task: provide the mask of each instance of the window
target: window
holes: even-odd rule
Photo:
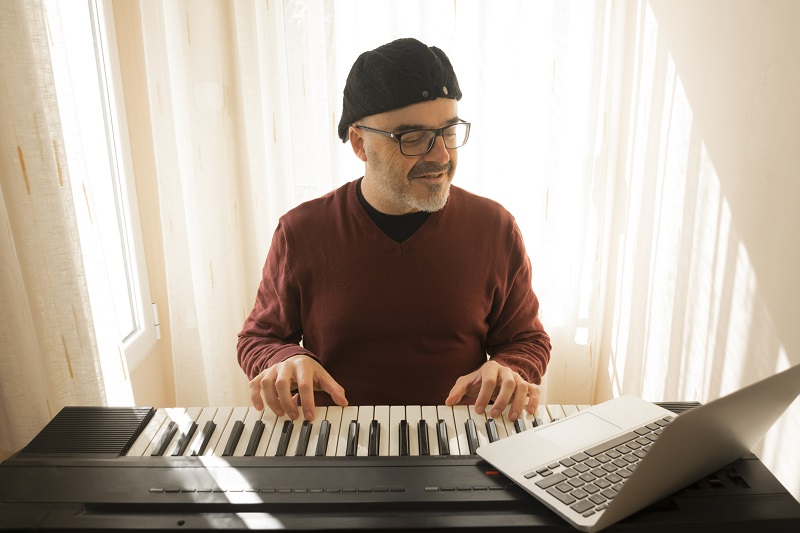
[[[79,231],[98,346],[101,351],[116,348],[127,358],[129,368],[135,368],[153,347],[157,338],[147,277],[136,198],[113,20],[110,1],[90,0],[86,2],[62,3],[50,0],[46,5],[48,19],[60,16],[62,34],[51,34],[55,83]]]

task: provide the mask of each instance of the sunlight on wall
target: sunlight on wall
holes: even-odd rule
[[[623,394],[636,394],[652,401],[696,400],[705,403],[791,366],[769,306],[753,260],[742,229],[753,221],[734,209],[728,196],[745,177],[718,171],[730,156],[740,165],[739,155],[709,149],[712,140],[718,140],[721,132],[707,127],[702,131],[697,116],[704,102],[693,101],[672,51],[668,46],[650,2],[639,2],[629,38],[634,41],[628,122],[620,142],[620,177],[616,193],[617,207],[610,254],[611,268],[609,304],[612,319],[606,344],[608,352],[596,401]],[[800,459],[789,447],[793,436],[800,435],[800,422],[789,410],[755,450],[794,495],[800,494]]]

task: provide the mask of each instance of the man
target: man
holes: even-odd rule
[[[457,164],[457,149],[467,141],[470,127],[456,112],[462,94],[450,61],[442,51],[413,39],[400,39],[359,56],[346,81],[339,135],[365,164],[364,177],[289,211],[280,220],[272,241],[253,311],[246,320],[238,342],[238,362],[249,377],[252,403],[260,410],[266,405],[279,416],[299,417],[298,402],[306,419],[313,419],[315,405],[436,405],[474,402],[476,411],[496,418],[508,404],[512,421],[525,409],[532,414],[539,402],[539,385],[549,359],[551,345],[538,317],[538,301],[531,287],[531,268],[519,230],[512,216],[497,203],[451,186]]]

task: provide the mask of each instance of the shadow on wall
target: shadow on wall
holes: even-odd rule
[[[610,248],[606,316],[596,402],[624,392],[638,394],[650,400],[712,400],[800,361],[800,310],[796,303],[799,292],[800,240],[793,234],[800,225],[800,212],[794,204],[800,196],[800,150],[800,108],[794,96],[800,92],[800,40],[792,22],[800,19],[800,4],[793,2],[654,2],[628,5],[625,78],[613,228]],[[756,451],[796,497],[800,497],[800,461],[787,444],[800,438],[800,402],[796,402]],[[792,459],[782,465],[770,464],[781,451]]]

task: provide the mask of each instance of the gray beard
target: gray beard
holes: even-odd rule
[[[432,213],[443,209],[449,197],[450,182],[443,184],[434,184],[427,186],[428,191],[430,194],[423,198],[417,198],[409,194],[403,194],[404,203],[409,207],[416,210]]]

